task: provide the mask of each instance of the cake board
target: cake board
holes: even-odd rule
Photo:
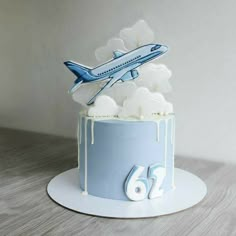
[[[166,193],[160,198],[150,200],[148,199],[139,202],[114,200],[96,197],[91,195],[83,195],[81,190],[79,187],[79,171],[77,167],[64,172],[54,177],[49,183],[47,187],[48,195],[57,203],[64,207],[77,212],[91,215],[112,218],[147,218],[170,214],[184,210],[193,206],[200,202],[205,196],[207,192],[207,188],[204,182],[200,178],[193,174],[184,170],[175,167],[175,189]]]

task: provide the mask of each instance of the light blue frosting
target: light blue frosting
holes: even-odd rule
[[[88,194],[105,198],[121,200],[129,200],[124,190],[124,183],[130,171],[134,165],[140,165],[146,167],[141,177],[147,178],[148,167],[153,164],[158,163],[166,168],[166,176],[162,185],[164,192],[171,190],[174,186],[173,180],[174,170],[174,139],[173,135],[174,127],[174,115],[161,118],[159,125],[159,141],[157,140],[158,128],[156,121],[136,121],[114,120],[94,120],[94,129],[92,130],[91,120],[87,120],[87,188]],[[80,130],[81,144],[78,142],[80,153],[80,188],[85,189],[85,120],[84,116],[81,120]],[[165,133],[167,127],[166,160],[165,157]],[[91,143],[92,137],[94,133],[94,144]],[[149,180],[151,187],[151,180]]]

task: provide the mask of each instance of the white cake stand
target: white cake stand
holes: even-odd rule
[[[196,176],[188,172],[181,169],[175,168],[175,181],[176,189],[165,194],[164,194],[162,198],[150,200],[146,200],[138,202],[128,201],[112,200],[88,195],[86,196],[82,195],[82,192],[79,187],[79,172],[77,168],[75,168],[62,173],[53,178],[49,183],[47,187],[47,191],[50,197],[56,202],[62,206],[77,212],[97,216],[116,218],[143,218],[159,216],[174,213],[191,207],[198,203],[203,199],[207,192],[207,188],[204,182]]]

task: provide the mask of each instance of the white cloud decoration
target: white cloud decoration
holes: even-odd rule
[[[96,100],[93,106],[90,107],[88,111],[88,116],[97,117],[112,117],[117,116],[120,111],[120,108],[116,103],[111,97],[104,95],[100,95]]]
[[[135,81],[136,85],[139,87],[144,87],[148,88],[151,92],[155,92],[166,93],[171,91],[171,86],[169,82],[169,80],[172,74],[170,70],[164,65],[162,64],[148,63],[140,67],[139,72],[139,76]]]
[[[147,88],[141,87],[136,90],[136,91],[131,97],[124,101],[124,103],[121,112],[117,115],[121,118],[125,118],[132,117],[140,119],[149,118],[150,118],[154,115],[159,113],[161,114],[165,114],[172,113],[173,111],[173,107],[171,103],[167,102],[162,94],[158,93],[154,93],[150,92]]]
[[[151,43],[154,41],[154,33],[147,23],[143,20],[139,20],[139,21],[129,28],[125,28],[120,31],[120,37],[124,42],[125,45],[128,50],[132,50],[136,48],[146,44]]]
[[[95,56],[98,62],[103,62],[107,61],[113,57],[113,51],[117,50],[124,51],[124,52],[128,50],[125,48],[123,40],[119,38],[113,38],[109,40],[105,46],[100,47],[95,50]]]

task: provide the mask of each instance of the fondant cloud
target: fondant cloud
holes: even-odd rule
[[[173,107],[171,103],[167,102],[162,94],[158,93],[154,93],[150,92],[147,88],[141,87],[136,90],[136,91],[131,97],[124,101],[124,103],[121,111],[118,115],[119,117],[124,118],[128,117],[141,118],[151,118],[154,114],[161,113],[167,114],[173,112]]]
[[[113,38],[109,40],[105,46],[100,47],[95,50],[95,56],[98,61],[101,62],[107,61],[112,58],[113,52],[113,51],[117,50],[124,51],[124,52],[128,50],[125,48],[123,40],[119,38]]]
[[[154,41],[154,33],[147,23],[143,20],[139,20],[139,21],[132,26],[133,27],[122,29],[120,32],[120,38],[123,39],[124,42],[127,49],[132,50],[136,48],[146,44],[151,43]]]
[[[164,65],[162,64],[148,63],[142,66],[141,65],[139,72],[140,72],[140,76],[135,80],[136,85],[139,87],[144,87],[148,88],[151,92],[155,92],[166,93],[171,91],[171,86],[169,82],[169,80],[172,74],[170,70]]]
[[[104,95],[100,95],[96,100],[93,106],[89,108],[88,112],[88,116],[98,116],[96,117],[103,116],[117,116],[120,111],[120,108],[116,103],[111,97]]]

